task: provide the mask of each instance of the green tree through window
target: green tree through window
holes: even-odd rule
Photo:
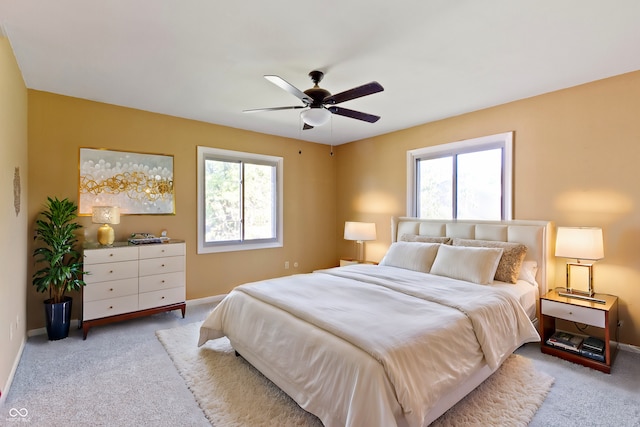
[[[281,215],[282,209],[282,179],[282,158],[222,150],[204,147],[199,147],[199,243],[199,252],[212,252],[282,246],[282,237]]]

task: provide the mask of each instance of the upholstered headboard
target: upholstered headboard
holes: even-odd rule
[[[528,248],[525,260],[532,260],[537,262],[538,268],[536,279],[539,285],[540,295],[544,295],[550,287],[550,283],[554,276],[553,265],[554,267],[552,244],[554,227],[552,222],[527,220],[495,221],[447,220],[432,220],[407,217],[392,217],[391,242],[397,242],[403,234],[413,234],[436,237],[444,237],[512,242],[525,244]]]

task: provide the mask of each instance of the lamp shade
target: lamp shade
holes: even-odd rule
[[[601,228],[591,227],[558,227],[556,241],[556,249],[555,256],[558,257],[588,260],[599,260],[604,258],[603,241],[603,234]]]
[[[120,224],[120,214],[118,206],[92,206],[92,222],[100,224]]]
[[[345,222],[344,237],[345,240],[366,241],[376,240],[376,228],[375,223],[354,222],[348,221]]]
[[[332,114],[326,109],[322,107],[320,108],[310,108],[307,110],[301,112],[301,116],[304,122],[311,126],[320,126],[326,124]]]

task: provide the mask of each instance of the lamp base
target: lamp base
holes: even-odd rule
[[[97,239],[100,244],[105,246],[108,245],[112,245],[115,239],[114,229],[107,224],[105,224],[98,228]]]

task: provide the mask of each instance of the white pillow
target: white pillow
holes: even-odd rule
[[[491,248],[441,245],[438,251],[432,267],[430,271],[431,274],[439,275],[480,284],[489,284],[493,282],[494,276],[503,252],[503,248]]]
[[[536,277],[538,266],[536,261],[523,261],[519,274],[518,280],[522,280],[526,281],[535,286],[537,284]]]
[[[428,273],[430,270],[439,248],[440,244],[434,243],[412,242],[394,242],[389,248],[387,252],[379,264]]]

